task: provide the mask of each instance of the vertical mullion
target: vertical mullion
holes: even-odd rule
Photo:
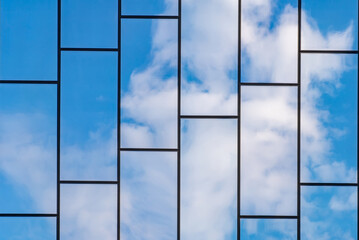
[[[182,18],[181,0],[178,0],[178,28],[177,55],[178,59],[177,70],[177,95],[178,93],[177,100],[177,115],[178,113],[177,120],[177,240],[180,240],[180,226],[181,214],[180,216],[181,210],[181,146],[181,91],[181,20],[182,22],[181,16]]]
[[[118,0],[118,18],[117,22],[118,26],[118,67],[117,71],[118,77],[118,81],[117,102],[118,106],[117,107],[117,239],[120,240],[120,206],[121,200],[120,202],[121,190],[121,177],[121,160],[120,156],[121,152],[120,150],[121,144],[121,93],[121,23],[122,25],[121,16],[121,4],[122,4],[121,0]]]
[[[57,206],[56,229],[56,240],[60,240],[60,127],[61,93],[61,0],[58,0],[57,3],[57,58]]]
[[[297,63],[297,80],[298,84],[297,101],[297,217],[298,215],[297,222],[297,239],[300,240],[301,238],[301,188],[300,184],[301,180],[301,156],[300,152],[301,148],[301,0],[298,0],[298,40]]]
[[[358,171],[359,165],[359,156],[358,152],[359,146],[358,138],[359,134],[359,128],[357,128],[357,139],[356,137],[357,143],[357,238],[359,238],[359,169]],[[358,121],[359,103],[359,95],[358,97],[359,89],[359,72],[358,74],[359,68],[359,55],[357,52],[356,56],[357,55],[357,92],[357,123],[358,125]],[[358,41],[357,51],[359,51],[359,30],[357,35],[358,39],[357,41]],[[359,20],[359,3],[357,3],[358,7],[357,11],[358,17],[358,22]]]
[[[240,192],[241,188],[240,183],[241,183],[240,179],[241,175],[241,162],[240,153],[241,135],[240,137],[241,131],[241,0],[239,0],[238,3],[238,57],[238,63],[237,81],[238,87],[237,85],[238,90],[237,99],[238,103],[237,108],[238,106],[237,113],[237,167],[237,239],[240,240],[240,232],[241,234],[240,223],[241,219],[240,218],[241,213],[240,208],[241,203],[240,200],[241,195]]]

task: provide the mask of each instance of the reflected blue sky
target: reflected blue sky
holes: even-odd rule
[[[302,206],[301,210],[302,222],[302,226],[301,235],[303,240],[316,239],[357,239],[357,213],[358,209],[357,200],[357,187],[302,187]]]
[[[3,240],[20,240],[24,239],[31,240],[56,240],[56,218],[49,218],[29,217],[23,218],[0,218],[0,238]]]
[[[265,239],[272,240],[276,239],[287,240],[293,240],[297,239],[297,221],[289,219],[242,219],[241,222],[241,229],[242,227],[241,235],[241,239],[250,240],[261,240]]]
[[[61,19],[61,43],[62,47],[78,47],[87,48],[91,47],[96,48],[117,48],[117,43],[118,27],[117,23],[118,19],[118,0],[61,0],[61,7],[62,14]]]
[[[327,36],[333,33],[333,32],[338,34],[352,25],[352,45],[345,47],[340,45],[337,38],[338,43],[334,40],[331,46],[323,47],[318,46],[315,42],[308,39],[308,42],[304,45],[302,49],[327,49],[336,50],[341,49],[349,50],[354,49],[358,49],[358,0],[346,0],[342,1],[332,0],[315,1],[309,0],[302,0],[302,9],[305,11],[309,18],[309,23],[314,27],[318,28],[323,34]]]
[[[56,85],[0,85],[0,180],[0,213],[20,213],[24,212],[29,213],[35,212],[40,213],[56,212]]]
[[[57,1],[39,0],[28,1],[26,0],[5,0],[1,2],[0,13],[0,80],[56,80],[57,68]]]
[[[62,71],[61,92],[62,96],[61,119],[61,143],[62,179],[103,179],[116,179],[116,167],[117,155],[116,151],[117,107],[117,53],[105,52],[64,52],[62,55]],[[82,168],[82,172],[78,173],[78,168]]]
[[[302,107],[303,111],[302,120],[303,127],[302,136],[302,177],[303,181],[335,182],[356,182],[357,158],[357,107],[358,87],[357,76],[358,72],[357,67],[357,56],[353,55],[303,55],[302,60],[303,86],[302,89]],[[318,73],[308,74],[311,70],[313,62],[319,62],[325,59],[332,59],[338,62],[345,70],[339,73],[328,72],[327,76]],[[318,133],[308,134],[309,128],[313,127],[313,118],[308,117],[309,114],[315,114],[318,128]],[[313,146],[320,147],[324,152],[318,152]],[[345,167],[348,172],[343,172]],[[308,84],[308,78],[312,79]]]
[[[125,15],[164,15],[162,14],[171,15],[177,15],[178,9],[177,11],[178,0],[122,0],[122,14]]]

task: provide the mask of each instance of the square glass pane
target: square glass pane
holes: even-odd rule
[[[53,0],[34,0],[30,1],[26,0],[2,0],[0,6],[0,80],[57,80],[57,1]]]
[[[278,0],[264,1],[242,0],[241,29],[241,82],[264,82],[287,83],[297,83],[298,22],[298,17],[297,0]]]
[[[260,240],[266,239],[271,240],[277,239],[288,240],[293,240],[297,239],[297,221],[289,219],[241,219],[241,239]]]
[[[29,240],[56,240],[56,218],[36,217],[0,217],[0,240],[20,240],[24,239]]]
[[[61,47],[102,48],[117,48],[118,36],[118,0],[61,0]]]
[[[246,215],[296,215],[297,211],[297,87],[272,87],[247,86],[241,88],[241,189],[241,214]]]
[[[98,184],[94,185],[88,184],[77,184],[73,185],[61,185],[60,232],[61,240],[82,240],[97,239],[116,240],[117,234],[117,185],[104,185]]]
[[[210,5],[207,1],[182,1],[182,12],[181,59],[182,63],[181,96],[181,113],[184,115],[237,115],[238,60],[238,1],[210,1]]]
[[[177,29],[177,20],[172,20],[126,19],[122,20],[121,73],[121,147],[130,148],[152,147],[163,148],[175,148],[177,145]]]
[[[122,0],[122,4],[121,9],[123,15],[178,15],[178,0]]]
[[[315,187],[311,186],[309,187],[302,187],[301,214],[301,239],[304,240],[329,239],[358,239],[358,221],[357,187]]]
[[[177,233],[177,153],[159,152],[121,152],[121,235],[121,239],[176,239]]]
[[[302,0],[302,21],[301,34],[302,40],[301,44],[303,50],[320,50],[324,49],[329,50],[349,50],[358,49],[358,0],[345,0],[341,1],[335,0],[323,0],[319,1],[307,0]]]
[[[201,119],[199,120],[182,120],[181,125],[181,217],[181,227],[180,231],[182,239],[221,239],[228,240],[237,238],[237,127],[237,120],[227,119]]]
[[[357,55],[333,54],[305,54],[302,56],[301,113],[301,154],[302,182],[356,182],[357,176],[357,137],[358,121],[357,116],[358,102]]]
[[[61,101],[61,178],[65,180],[117,180],[117,171],[117,64],[117,53],[107,52],[62,52],[62,58]]]
[[[57,129],[56,121],[57,117],[56,90],[56,85],[2,84],[0,86],[0,213],[56,213],[56,191],[57,183],[56,166],[57,162],[56,153],[56,137]]]

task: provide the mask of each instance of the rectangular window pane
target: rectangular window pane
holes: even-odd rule
[[[297,220],[281,219],[241,219],[241,239],[261,240],[266,239],[287,239],[285,240],[293,239],[297,239]]]
[[[100,185],[80,184],[78,185],[61,185],[61,199],[60,226],[61,240],[69,240],[76,239],[80,240],[97,239],[116,240],[117,232],[117,185]]]
[[[302,181],[327,182],[356,182],[357,176],[357,130],[358,126],[357,113],[358,106],[357,55],[329,54],[306,54],[302,56],[301,117],[301,147]]]
[[[297,108],[297,87],[269,87],[249,86],[247,87],[242,87],[241,100],[241,214],[246,215],[296,215],[297,209]]]
[[[311,186],[309,187],[302,187],[301,214],[301,240],[328,239],[358,239],[358,221],[357,187],[315,187]]]
[[[258,2],[251,0],[242,0],[241,31],[241,82],[263,82],[286,83],[297,83],[297,78],[298,24],[298,17],[297,0],[275,0],[263,2]]]
[[[176,239],[177,231],[177,153],[155,152],[121,152],[121,239]]]
[[[181,88],[181,113],[184,115],[237,115],[238,53],[238,1],[211,1],[211,5],[206,1],[197,1],[189,2],[183,1],[182,8],[182,34],[181,39],[182,43],[181,50],[182,71]]]
[[[57,80],[57,1],[31,0],[33,1],[23,0],[2,0],[0,7],[0,80]]]
[[[204,120],[182,120],[181,125],[182,132],[181,145],[181,227],[180,231],[182,239],[236,239],[237,227],[237,121],[228,119],[217,120],[211,119]]]
[[[62,52],[62,59],[61,102],[61,178],[65,180],[113,180],[117,179],[117,87],[117,53],[105,52]]]
[[[42,85],[2,84],[0,87],[0,213],[56,213],[56,165],[57,161],[56,154],[56,120],[57,116],[56,99],[56,85]]]
[[[56,218],[34,217],[0,217],[0,239],[5,240],[18,240],[22,239],[31,240],[56,240]]]
[[[139,148],[143,147],[174,148],[177,146],[177,20],[170,20],[126,19],[122,20],[121,73],[121,147]]]
[[[357,49],[358,41],[358,0],[347,0],[343,1],[333,0],[324,0],[318,1],[306,0],[302,0],[302,24],[301,31],[302,43],[301,45],[303,50],[320,50],[324,49],[331,50],[348,50]]]
[[[177,15],[178,13],[178,0],[122,0],[122,14],[125,15]]]
[[[61,0],[61,46],[64,47],[101,48],[117,48],[118,22],[118,0]]]

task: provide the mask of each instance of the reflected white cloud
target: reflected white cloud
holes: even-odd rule
[[[183,0],[183,17],[187,19],[183,24],[183,66],[196,77],[183,74],[183,114],[196,113],[236,114],[237,105],[236,78],[232,76],[236,69],[237,49],[237,1],[233,0],[218,1],[213,0],[207,1]],[[219,126],[216,130],[207,124],[189,124],[183,137],[189,141],[183,142],[183,161],[182,170],[183,188],[182,207],[183,221],[181,231],[185,239],[196,235],[209,240],[228,238],[235,228],[236,176],[236,125]],[[155,74],[166,65],[175,66],[176,59],[175,39],[168,35],[170,26],[159,24],[154,30],[153,61],[149,67],[142,71],[132,73],[132,87],[124,99],[123,105],[133,118],[145,124],[122,124],[123,136],[128,142],[137,143],[150,147],[155,143],[175,144],[176,119],[169,113],[176,112],[176,78],[162,79]],[[268,0],[247,1],[243,1],[242,36],[243,45],[249,65],[248,69],[250,78],[254,81],[283,82],[296,82],[297,60],[296,24],[297,10],[289,5],[281,12],[278,23],[273,29],[269,23],[273,15],[273,2]],[[293,148],[284,148],[272,149],[268,155],[249,147],[277,141],[285,145],[291,143],[295,129],[295,118],[296,107],[287,93],[279,92],[275,98],[263,94],[261,98],[250,100],[259,93],[249,93],[243,106],[246,116],[250,117],[242,126],[243,133],[252,144],[248,147],[250,157],[255,157],[258,166],[266,167],[266,163],[275,162],[275,166],[286,165],[288,173],[296,171],[295,167],[285,162]],[[335,55],[307,62],[308,68],[303,68],[302,91],[303,95],[302,120],[302,134],[303,146],[310,143],[310,147],[304,155],[318,156],[324,168],[340,170],[340,176],[352,176],[353,170],[346,167],[344,163],[330,164],[320,157],[329,147],[320,114],[314,103],[318,98],[318,90],[310,85],[314,77],[330,82],[334,87],[339,84],[337,76],[349,69],[342,56]],[[339,43],[343,46],[351,46],[353,41],[351,25],[341,32],[326,36],[307,22],[308,18],[303,11],[303,31],[302,42],[311,41],[316,42],[318,46],[331,46],[332,42]],[[136,213],[132,196],[137,194],[137,189],[124,187],[121,195],[126,209],[123,221],[133,223],[129,216]],[[255,195],[248,195],[248,210],[245,205],[243,211],[255,211],[263,213],[273,211],[273,204],[264,205],[255,199]],[[114,233],[107,227],[93,226],[86,239],[96,239],[105,236],[111,239]],[[283,174],[269,167],[261,169],[276,183],[283,182]],[[71,206],[80,208],[87,190],[80,190],[72,193],[70,200],[78,205]],[[265,197],[280,195],[284,199],[295,198],[292,191],[278,191],[274,189],[265,193]],[[105,216],[97,220],[101,226],[112,226],[112,213],[103,205]],[[27,184],[21,172],[12,173],[12,168],[0,167],[10,175],[12,181]],[[15,142],[2,141],[0,146],[6,149],[15,149],[14,153],[22,155],[27,152],[18,147]],[[344,200],[333,198],[330,205],[333,210],[345,209]],[[146,112],[148,103],[152,105],[160,104],[164,107],[155,112]],[[277,199],[269,199],[277,202],[273,214],[281,213],[287,206],[278,204]],[[43,156],[47,155],[48,150],[42,142],[35,144]],[[89,219],[80,217],[80,222],[72,222],[71,228],[81,227]],[[247,181],[243,189],[256,189],[255,182]],[[310,220],[304,218],[309,230],[316,227]],[[72,151],[79,155],[88,156],[81,148]],[[169,102],[161,103],[161,93],[169,97]],[[282,114],[274,115],[267,111],[278,108]],[[40,173],[36,175],[46,184],[47,177]],[[142,226],[142,218],[137,218],[136,226]],[[140,114],[136,114],[135,108],[143,109]],[[328,175],[319,176],[323,180],[328,180]],[[293,176],[287,176],[288,182],[293,181]],[[262,113],[250,110],[262,108]],[[100,139],[98,144],[103,144],[107,140]],[[108,209],[113,208],[113,203],[108,203]],[[267,45],[272,47],[267,51],[263,50]],[[267,127],[271,127],[274,131],[267,131]],[[160,122],[158,116],[165,117]],[[289,133],[283,135],[283,129]],[[304,168],[304,175],[309,170]],[[159,227],[155,231],[163,231]],[[80,165],[78,171],[83,171]],[[86,216],[86,210],[81,216]],[[270,144],[263,149],[270,148]],[[169,183],[163,181],[164,186]],[[207,18],[213,15],[217,17]]]

